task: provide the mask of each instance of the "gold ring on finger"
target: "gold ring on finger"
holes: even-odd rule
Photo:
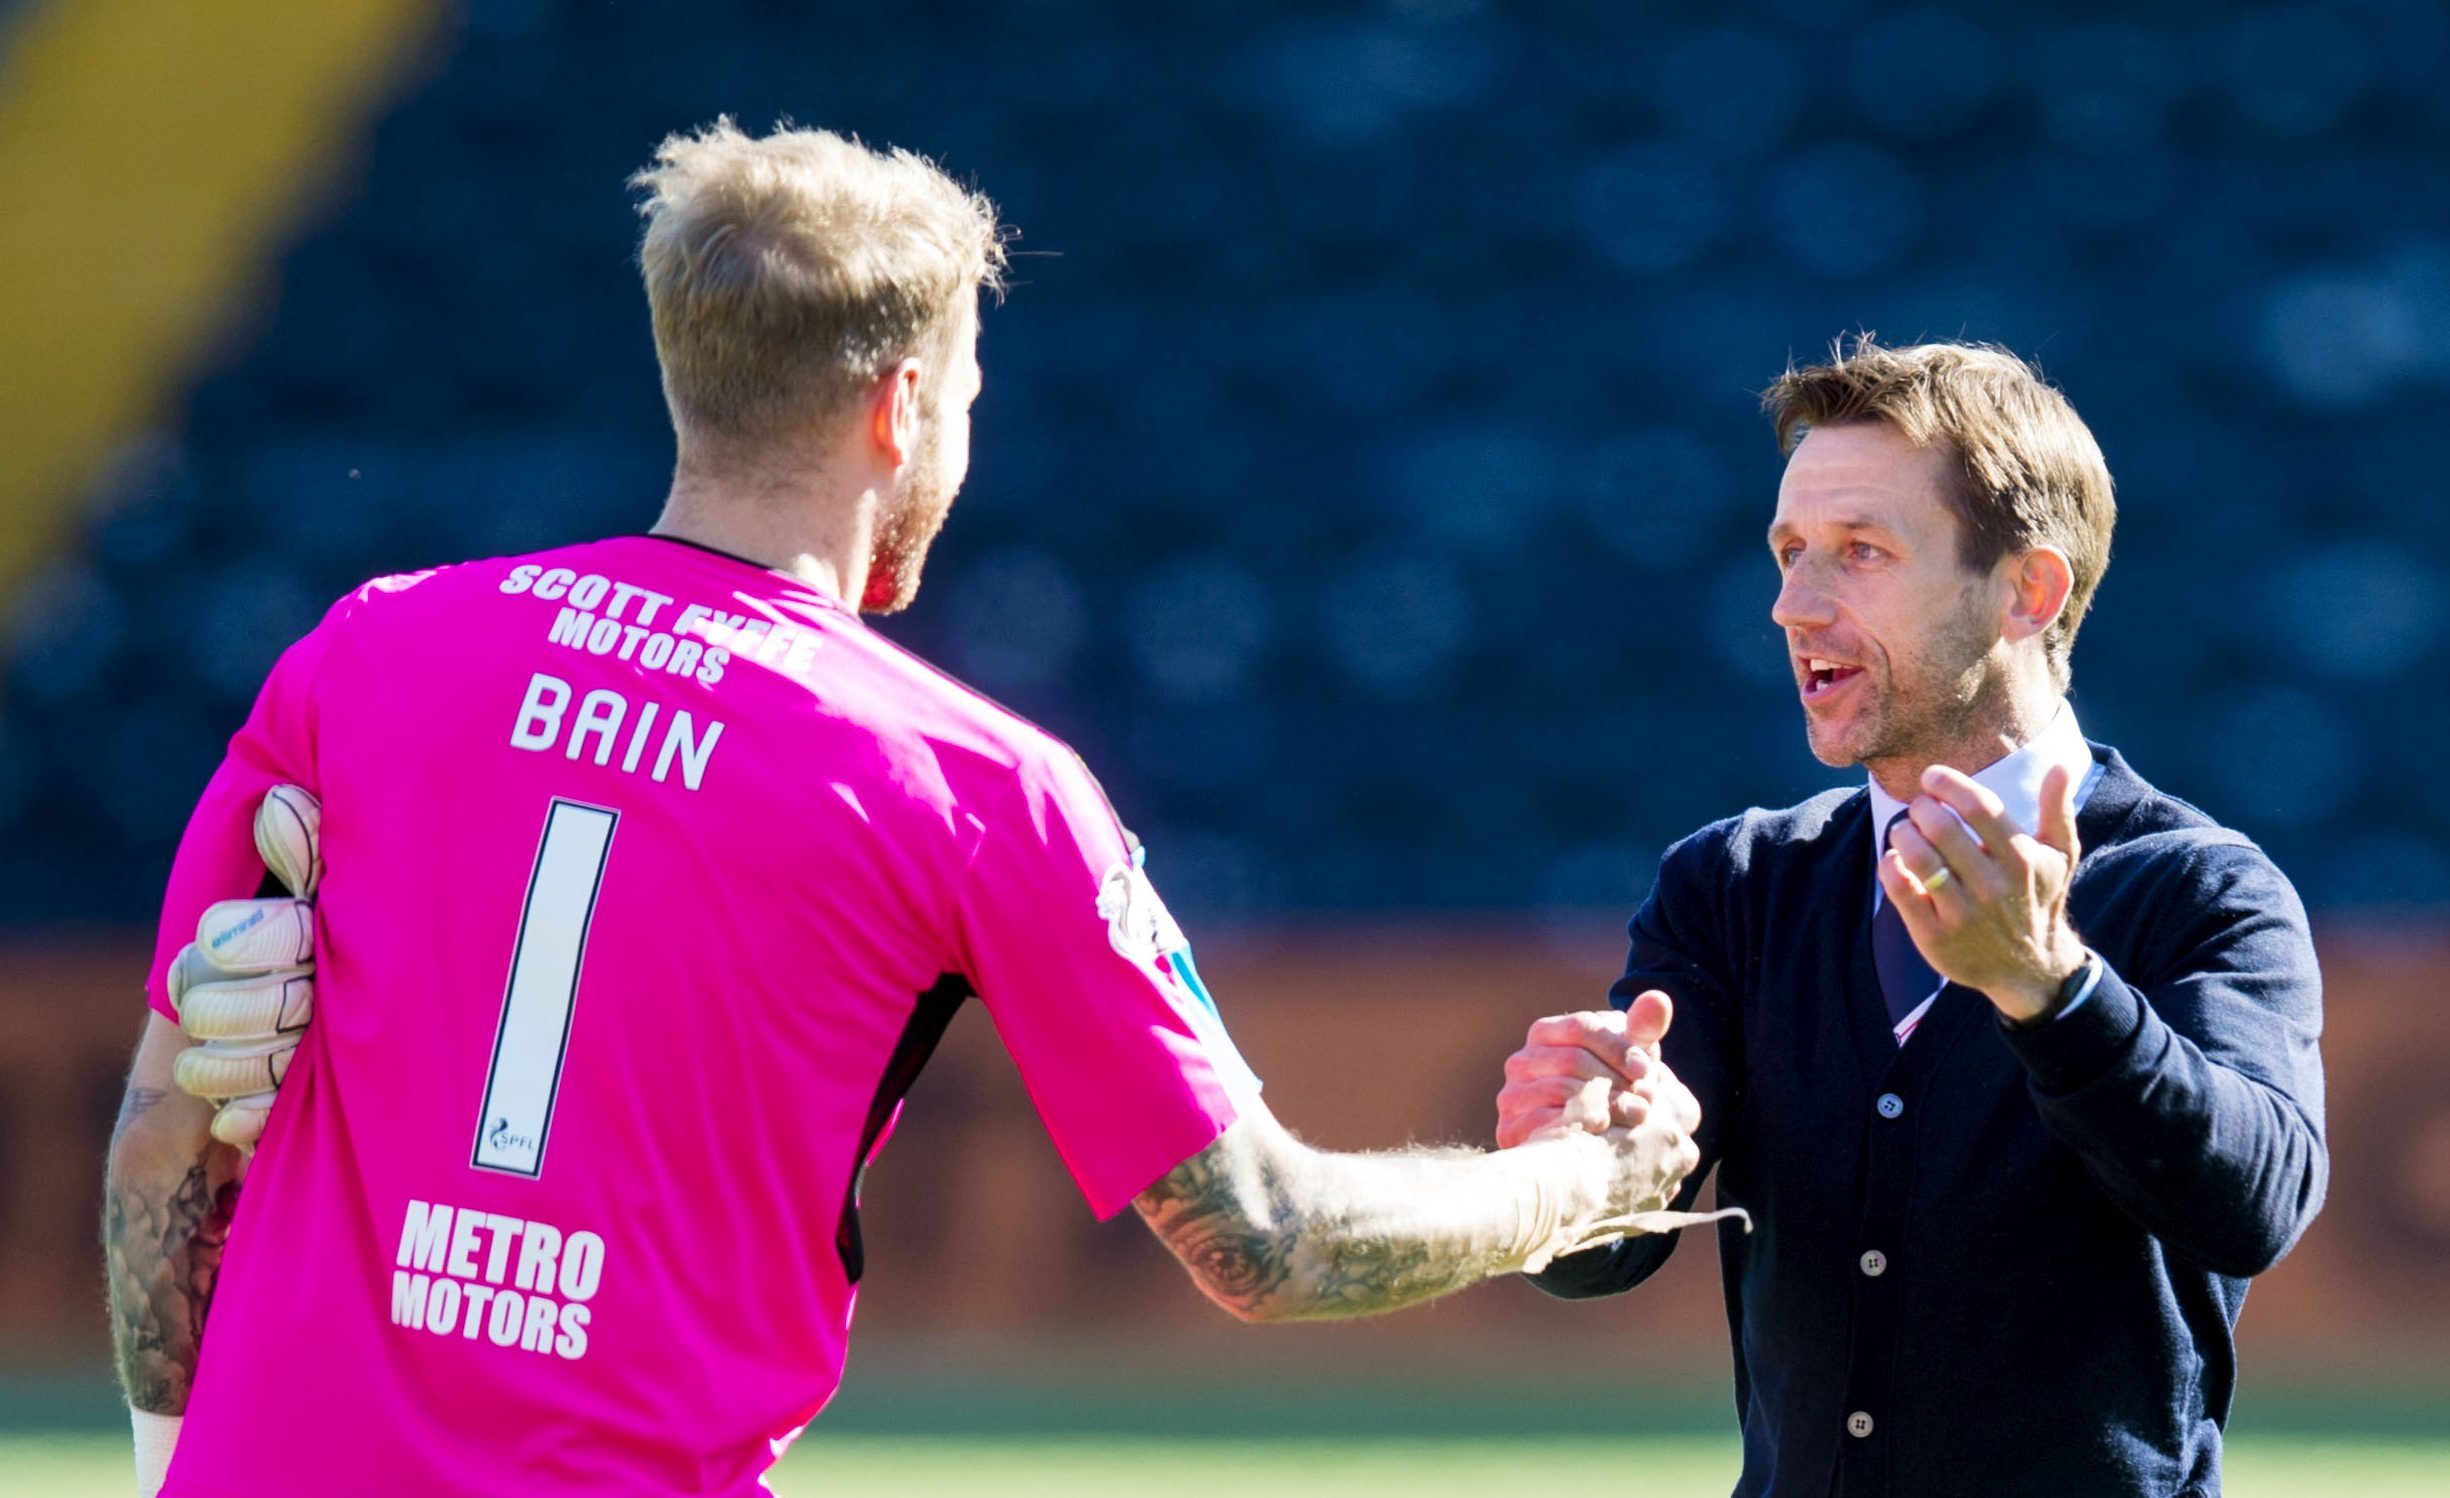
[[[1945,866],[1928,875],[1922,876],[1921,882],[1926,893],[1935,893],[1950,881],[1951,871]]]

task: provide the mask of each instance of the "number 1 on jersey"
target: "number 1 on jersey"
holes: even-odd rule
[[[611,810],[556,798],[551,803],[524,904],[471,1162],[476,1167],[535,1177],[539,1173],[568,1045],[577,985],[609,846],[619,815]]]

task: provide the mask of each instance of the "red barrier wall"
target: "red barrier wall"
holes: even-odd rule
[[[1696,1242],[1644,1291],[1603,1304],[1559,1305],[1518,1283],[1497,1284],[1377,1324],[1246,1329],[1209,1308],[1135,1220],[1094,1224],[1041,1133],[982,1008],[960,1016],[866,1188],[869,1264],[855,1367],[959,1360],[968,1370],[1120,1371],[1142,1363],[1261,1370],[1378,1369],[1420,1376],[1723,1377],[1726,1361],[1713,1255]],[[1281,1117],[1315,1143],[1346,1148],[1486,1140],[1500,1061],[1536,1014],[1598,1003],[1618,953],[1605,918],[1567,942],[1520,922],[1249,931],[1203,943],[1203,968]],[[2328,1062],[2333,1180],[2329,1207],[2299,1251],[2255,1287],[2241,1333],[2249,1369],[2383,1378],[2440,1365],[2450,1354],[2450,995],[2450,938],[2331,927],[2319,934],[2329,986]],[[107,1353],[96,1235],[102,1150],[140,1018],[141,944],[97,941],[0,951],[0,1051],[0,1367],[98,1367]]]

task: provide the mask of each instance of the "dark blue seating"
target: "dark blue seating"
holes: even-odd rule
[[[783,115],[929,151],[997,197],[1022,233],[1009,303],[988,313],[974,474],[915,611],[885,628],[1077,741],[1190,917],[1315,910],[1623,909],[1662,843],[1740,804],[1790,800],[1832,778],[1806,755],[1768,611],[1773,578],[1761,541],[1779,466],[1752,392],[1841,332],[1992,338],[2039,358],[2096,426],[2122,484],[2118,560],[2076,660],[2081,711],[2150,775],[2266,840],[2318,906],[2450,907],[2450,781],[2434,762],[2450,717],[2421,674],[2450,636],[2439,413],[2450,384],[2448,21],[2424,0],[2259,9],[2139,2],[2113,25],[2060,22],[2036,7],[1773,3],[1723,16],[1623,4],[910,5],[860,11],[735,0],[619,7],[506,2],[477,7],[448,59],[373,127],[360,169],[275,266],[261,315],[159,431],[130,441],[73,553],[18,599],[0,728],[0,922],[147,918],[187,806],[273,655],[361,576],[647,524],[670,461],[621,182],[664,132],[729,111],[756,127]]]

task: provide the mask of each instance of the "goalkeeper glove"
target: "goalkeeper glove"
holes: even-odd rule
[[[263,1132],[270,1108],[313,1009],[313,894],[320,878],[319,803],[296,786],[280,785],[269,790],[254,819],[255,844],[269,871],[293,896],[221,901],[204,912],[196,940],[180,951],[169,972],[169,992],[183,1031],[196,1043],[174,1063],[177,1086],[218,1106],[210,1131],[220,1141],[250,1152]]]

